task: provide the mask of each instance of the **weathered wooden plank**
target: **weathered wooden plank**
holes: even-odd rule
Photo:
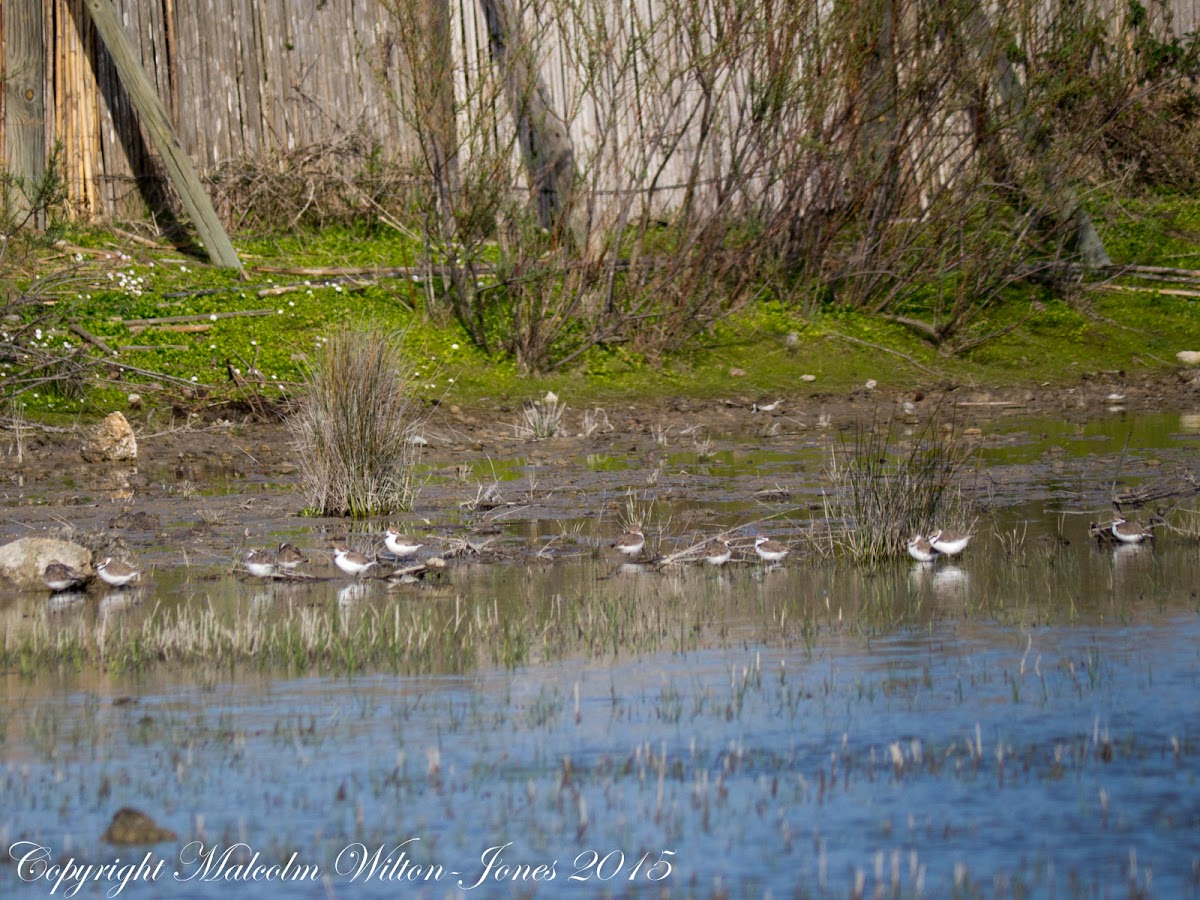
[[[92,21],[112,56],[123,83],[189,212],[212,259],[217,265],[242,270],[242,265],[197,175],[191,160],[180,144],[160,101],[137,59],[118,18],[109,0],[84,0]]]
[[[4,107],[4,162],[10,173],[32,183],[43,176],[47,159],[45,101],[46,72],[44,23],[41,0],[3,0],[2,9],[4,36],[3,46],[5,77],[3,88],[6,95]],[[14,199],[22,213],[30,211],[25,197],[19,191]],[[38,211],[31,222],[35,227],[44,227],[44,216]]]

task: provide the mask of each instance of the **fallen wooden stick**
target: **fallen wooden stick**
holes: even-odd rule
[[[151,327],[160,325],[202,322],[227,318],[275,315],[277,310],[271,309],[235,311],[194,315],[122,320],[122,324],[128,327]]]

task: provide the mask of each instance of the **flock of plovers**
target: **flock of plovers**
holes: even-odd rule
[[[241,560],[244,571],[257,578],[292,577],[308,560],[303,551],[291,543],[284,542],[273,552],[263,549],[250,549]],[[908,554],[919,563],[930,564],[942,558],[956,557],[965,550],[973,536],[969,531],[961,532],[943,528],[926,535],[915,535],[907,543]],[[1153,518],[1149,524],[1129,521],[1117,515],[1110,523],[1092,524],[1090,532],[1097,540],[1126,545],[1140,544],[1154,539],[1153,528],[1162,521]],[[46,566],[43,575],[44,582],[53,594],[74,591],[85,586],[90,577],[55,559]],[[336,543],[332,562],[345,574],[357,579],[380,564],[380,557],[367,555]],[[108,557],[96,565],[96,576],[111,588],[122,588],[139,579],[140,572],[120,560]],[[395,528],[388,528],[382,541],[392,561],[402,563],[414,557],[425,544],[421,540],[405,535]],[[700,554],[689,557],[716,567],[723,566],[733,558],[734,548],[725,537],[714,537],[699,545]],[[647,543],[642,528],[633,528],[612,541],[611,548],[629,562],[641,559]],[[790,548],[783,543],[759,534],[753,544],[756,557],[766,564],[778,565],[789,555]],[[409,576],[412,568],[398,569],[386,577]]]

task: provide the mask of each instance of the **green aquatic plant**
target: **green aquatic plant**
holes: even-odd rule
[[[307,379],[307,388],[297,412],[289,421],[301,469],[300,485],[310,514],[361,517],[410,509],[415,498],[415,472],[419,457],[417,405],[410,389],[408,375],[413,369],[403,349],[403,334],[367,327],[348,327],[337,330],[325,343]]]
[[[857,425],[852,442],[845,441],[833,451],[827,474],[832,484],[825,494],[827,520],[831,523],[824,535],[825,550],[868,565],[906,554],[906,542],[914,535],[924,535],[939,527],[967,528],[973,519],[969,500],[963,495],[959,476],[972,455],[971,447],[956,434],[952,425],[944,429],[935,417],[919,433],[901,442],[897,437],[894,420]]]

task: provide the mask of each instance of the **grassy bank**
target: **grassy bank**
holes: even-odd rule
[[[54,246],[30,247],[12,283],[29,301],[9,308],[5,326],[42,354],[106,359],[104,363],[40,386],[13,377],[20,364],[7,362],[7,390],[22,388],[14,411],[44,417],[89,415],[127,406],[129,393],[140,394],[144,408],[206,409],[232,400],[259,411],[293,395],[310,357],[341,323],[362,322],[406,331],[413,362],[410,383],[423,400],[476,406],[529,397],[552,389],[575,405],[682,395],[700,397],[826,394],[852,391],[872,378],[883,388],[908,389],[943,384],[1004,387],[1071,382],[1095,372],[1171,370],[1178,350],[1200,348],[1200,311],[1195,298],[1177,284],[1118,277],[1092,284],[1016,285],[972,325],[977,345],[948,356],[911,325],[845,307],[832,300],[814,305],[801,285],[794,296],[765,291],[670,355],[651,360],[624,343],[594,346],[552,377],[526,377],[504,349],[480,350],[458,322],[427,308],[428,290],[441,290],[419,275],[395,270],[418,262],[411,242],[390,229],[342,228],[307,234],[241,238],[236,243],[247,264],[247,279],[208,267],[171,247],[151,248],[104,229],[68,232]],[[1200,201],[1162,200],[1134,205],[1105,237],[1117,263],[1200,268]],[[913,308],[914,319],[930,311]]]

